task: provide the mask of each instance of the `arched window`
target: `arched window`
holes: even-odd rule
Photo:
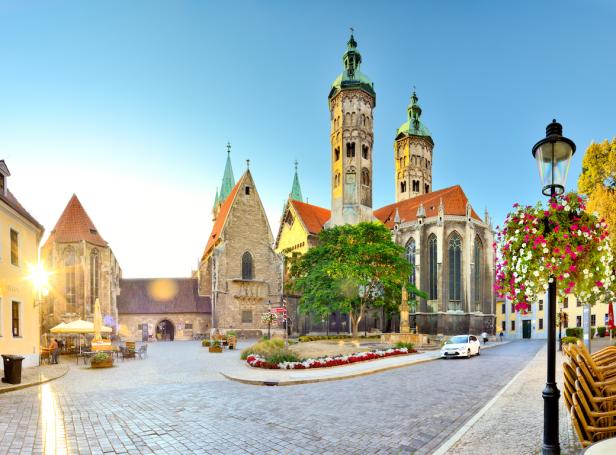
[[[367,159],[369,159],[369,149],[367,145],[362,145],[362,158]]]
[[[361,181],[362,185],[369,186],[370,184],[370,177],[369,170],[366,168],[362,168],[361,177]]]
[[[414,239],[410,239],[406,246],[406,258],[409,263],[412,267],[411,275],[410,273],[409,278],[409,283],[414,285],[416,282],[415,272],[416,256],[416,244]]]
[[[433,233],[428,240],[428,252],[429,286],[429,299],[433,300],[437,299],[437,238]]]
[[[75,313],[76,311],[75,305],[76,299],[76,257],[74,248],[69,246],[64,251],[64,262],[65,284],[65,295],[67,307],[65,311]]]
[[[400,192],[404,193],[405,191],[406,193],[406,181],[402,181],[401,183],[400,181]]]
[[[448,247],[448,254],[449,262],[448,260],[449,276],[449,302],[453,301],[460,310],[461,308],[461,238],[456,232],[450,236]]]
[[[90,256],[90,290],[89,313],[93,313],[94,305],[96,300],[99,296],[100,280],[100,257],[97,249],[92,249]]]
[[[338,161],[340,158],[340,148],[336,148],[334,152],[335,161]]]
[[[474,300],[476,308],[476,311],[481,311],[481,303],[483,295],[483,281],[482,266],[483,248],[482,243],[479,237],[476,236],[474,246]]]
[[[355,157],[355,143],[353,142],[351,143],[347,143],[346,146],[346,154],[347,158],[351,158]]]
[[[247,280],[253,280],[253,260],[252,255],[247,250],[242,257],[242,279]]]

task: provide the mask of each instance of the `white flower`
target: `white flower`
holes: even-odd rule
[[[535,270],[533,273],[534,276],[537,277],[539,276],[539,271]]]
[[[549,254],[549,249],[548,248],[544,248],[543,251],[543,253],[547,254],[548,252]]]
[[[547,290],[549,286],[547,283],[543,285],[543,287],[546,291]]]
[[[568,205],[566,205],[564,209],[566,210],[564,211],[568,211],[567,212],[571,210],[571,207]]]

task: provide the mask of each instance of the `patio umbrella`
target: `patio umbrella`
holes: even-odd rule
[[[69,323],[62,327],[54,333],[79,334],[87,334],[94,333],[94,325],[92,322],[81,320],[76,320]],[[110,333],[112,330],[112,328],[105,326],[101,326],[100,330],[101,332]]]
[[[102,319],[99,300],[98,297],[95,301],[94,311],[93,324],[94,335],[93,342],[98,342],[102,341],[101,333],[102,323]]]
[[[62,331],[67,325],[66,323],[62,322],[61,323],[51,328],[50,331],[52,333],[66,333]]]

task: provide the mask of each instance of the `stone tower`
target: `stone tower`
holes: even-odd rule
[[[361,56],[357,49],[357,43],[351,33],[346,52],[343,56],[344,69],[334,82],[328,97],[331,116],[331,184],[332,204],[331,218],[327,226],[347,224],[356,224],[360,222],[373,220],[372,207],[373,110],[375,106],[376,96],[372,82],[360,71]]]
[[[394,146],[396,202],[412,198],[416,196],[426,194],[432,191],[432,156],[434,144],[430,133],[426,126],[420,121],[422,111],[418,103],[418,98],[414,89],[408,109],[408,119],[397,131]]]

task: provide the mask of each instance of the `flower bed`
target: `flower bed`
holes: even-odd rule
[[[261,356],[257,354],[251,354],[246,359],[249,365],[253,367],[269,369],[299,369],[320,368],[337,366],[398,355],[407,355],[417,351],[404,348],[391,348],[393,349],[371,351],[352,354],[318,358],[313,358],[298,362],[282,362],[277,364],[268,362]]]

